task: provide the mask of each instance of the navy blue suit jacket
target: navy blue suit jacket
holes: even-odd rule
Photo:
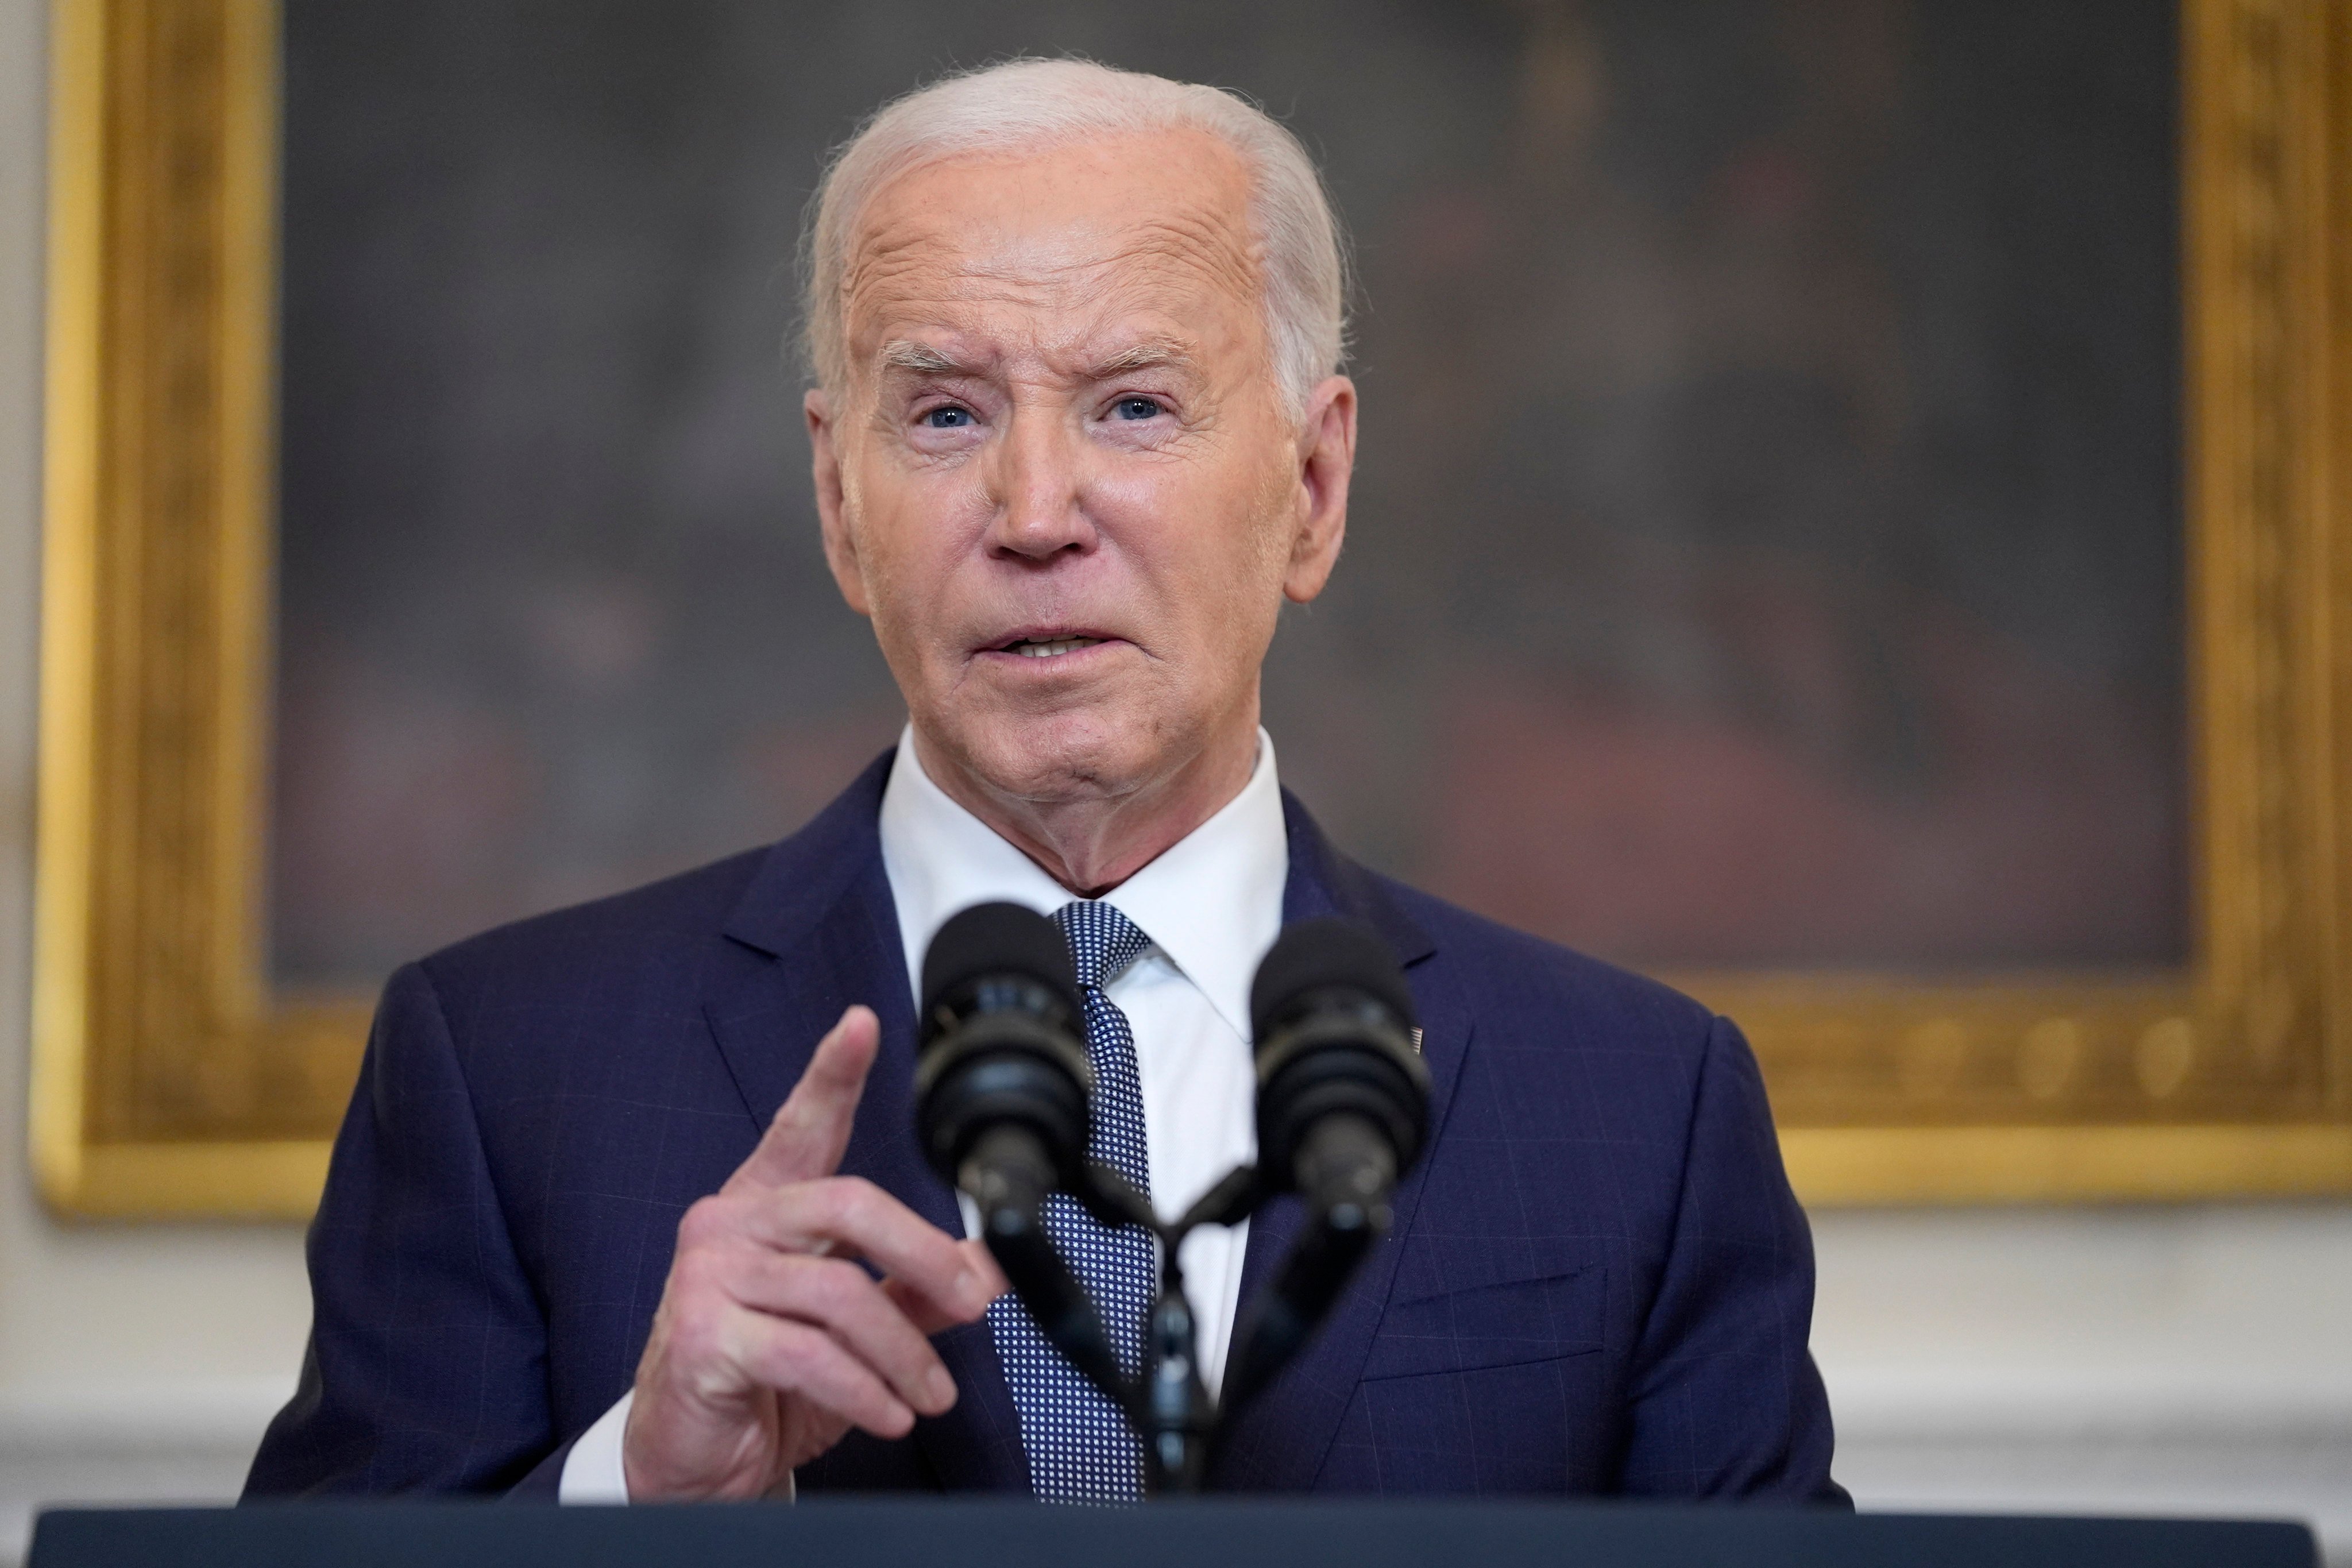
[[[679,1216],[746,1158],[822,1036],[854,1002],[880,1015],[882,1046],[845,1162],[947,1230],[961,1228],[953,1192],[925,1165],[913,1137],[914,1005],[876,826],[888,755],[793,838],[643,889],[488,932],[402,970],[388,984],[308,1246],[316,1318],[297,1394],[267,1432],[247,1495],[493,1491],[551,1495],[571,1441],[628,1389],[670,1264]],[[1285,920],[1339,912],[1372,924],[1404,963],[1424,1028],[1434,1139],[1397,1194],[1396,1223],[1295,1363],[1239,1417],[1212,1468],[1215,1489],[1349,1492],[1601,1493],[1835,1500],[1827,1401],[1807,1348],[1813,1278],[1808,1226],[1785,1179],[1758,1068],[1733,1026],[1668,989],[1487,921],[1367,871],[1334,852],[1294,798],[1285,797],[1290,855]],[[896,1443],[855,1434],[797,1475],[803,1489],[1029,1489],[1008,1387],[983,1322],[940,1336],[960,1402]],[[1255,1218],[1245,1248],[1244,1299],[1265,1279],[1298,1228],[1295,1199]]]

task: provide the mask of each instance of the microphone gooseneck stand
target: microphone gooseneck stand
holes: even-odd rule
[[[1187,1296],[1180,1257],[1183,1240],[1201,1225],[1232,1226],[1249,1216],[1267,1195],[1255,1166],[1236,1167],[1175,1222],[1161,1222],[1145,1197],[1116,1171],[1090,1161],[1080,1182],[1066,1188],[1105,1225],[1142,1225],[1159,1239],[1160,1286],[1147,1320],[1141,1376],[1129,1380],[1119,1365],[1096,1306],[1046,1237],[1042,1215],[1048,1186],[1001,1183],[975,1161],[965,1189],[981,1210],[982,1237],[1048,1340],[1127,1415],[1143,1443],[1147,1493],[1157,1496],[1200,1491],[1221,1420],[1263,1389],[1307,1338],[1372,1242],[1389,1228],[1388,1205],[1341,1201],[1310,1213],[1308,1224],[1268,1293],[1235,1334],[1222,1401],[1210,1395],[1200,1372],[1197,1324]]]
[[[998,903],[963,911],[944,926],[925,960],[924,1046],[918,1070],[919,1131],[933,1164],[975,1203],[983,1239],[1048,1342],[1125,1414],[1142,1441],[1147,1496],[1200,1491],[1223,1420],[1263,1390],[1311,1334],[1372,1244],[1391,1227],[1393,1184],[1418,1154],[1425,1134],[1427,1090],[1409,991],[1391,952],[1368,929],[1332,920],[1291,925],[1261,963],[1252,993],[1260,1163],[1233,1170],[1174,1222],[1160,1222],[1150,1201],[1116,1171],[1084,1157],[1092,1076],[1071,1024],[1079,1016],[1066,953],[1050,924],[1029,910]],[[1307,1207],[1307,1224],[1277,1274],[1236,1326],[1220,1401],[1210,1396],[1200,1373],[1196,1328],[1179,1261],[1183,1240],[1201,1225],[1234,1226],[1272,1198],[1296,1191]],[[1095,1303],[1054,1246],[1044,1224],[1045,1199],[1059,1189],[1107,1226],[1142,1225],[1159,1239],[1160,1284],[1145,1325],[1141,1373],[1131,1380],[1119,1363]]]

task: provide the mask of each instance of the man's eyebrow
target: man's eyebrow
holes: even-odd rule
[[[1125,374],[1170,366],[1189,366],[1194,363],[1194,356],[1189,344],[1174,339],[1154,339],[1138,342],[1095,363],[1087,374],[1090,380],[1101,380]]]
[[[895,340],[884,344],[877,358],[880,368],[928,374],[971,374],[972,368],[924,343],[908,340]]]

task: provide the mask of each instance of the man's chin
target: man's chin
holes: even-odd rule
[[[1151,731],[1129,716],[1085,710],[1044,713],[1014,711],[976,717],[950,726],[943,739],[956,762],[991,793],[1042,805],[1122,795],[1147,784],[1155,771]]]

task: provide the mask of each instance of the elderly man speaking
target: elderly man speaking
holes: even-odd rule
[[[1342,362],[1344,283],[1337,226],[1312,162],[1278,124],[1227,92],[1073,61],[1024,60],[946,79],[884,108],[832,163],[814,206],[806,259],[807,418],[826,556],[847,603],[870,619],[910,716],[903,740],[793,837],[646,889],[488,933],[405,968],[389,983],[309,1246],[316,1318],[299,1391],[262,1444],[248,1494],[508,1491],[595,1501],[784,1497],[800,1490],[982,1489],[1085,1502],[1138,1497],[1140,1451],[1114,1410],[1043,1341],[913,1138],[914,975],[932,934],[963,907],[1003,899],[1051,915],[1075,950],[1097,1085],[1097,1144],[1172,1216],[1254,1148],[1248,984],[1285,922],[1338,913],[1377,930],[1403,966],[1424,1031],[1433,1140],[1395,1198],[1395,1223],[1290,1368],[1239,1414],[1208,1475],[1216,1489],[1591,1494],[1836,1500],[1826,1399],[1808,1352],[1812,1260],[1751,1055],[1731,1025],[1664,988],[1476,918],[1354,866],[1280,788],[1258,685],[1283,602],[1315,598],[1340,554],[1359,408]],[[1221,1375],[1235,1314],[1297,1234],[1296,1204],[1185,1244],[1205,1377]]]

